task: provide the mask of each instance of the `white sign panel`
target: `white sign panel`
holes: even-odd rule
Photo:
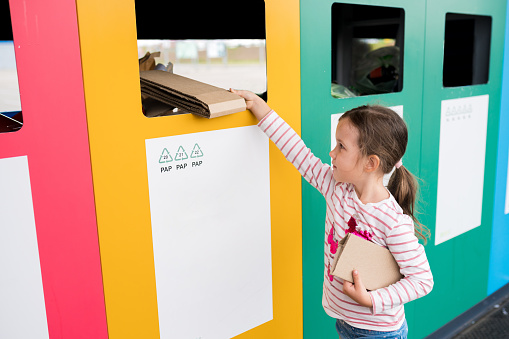
[[[331,150],[335,148],[337,143],[336,138],[336,130],[339,119],[344,113],[339,113],[335,114],[331,114]],[[395,106],[389,107],[399,115],[403,118],[403,106],[401,105],[397,105],[399,106]],[[383,183],[384,181],[384,186],[387,186],[391,175],[393,171],[391,171],[391,172],[385,175],[384,176]]]
[[[36,339],[49,338],[37,240],[27,156],[0,159],[0,318],[0,338],[32,338]]]
[[[486,142],[489,98],[488,94],[474,97],[446,100],[442,101],[441,112],[439,159],[437,199],[436,232],[435,246],[481,225]]]
[[[221,339],[233,337],[273,319],[272,294],[269,159],[268,138],[255,126],[244,127],[146,140],[146,147],[159,319],[161,338],[192,339]]]

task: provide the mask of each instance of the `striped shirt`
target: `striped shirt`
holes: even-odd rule
[[[414,224],[410,216],[405,215],[393,196],[389,192],[389,198],[376,203],[361,203],[352,184],[335,182],[331,165],[324,163],[312,153],[295,131],[272,110],[258,125],[276,145],[307,181],[322,193],[326,201],[326,212],[324,246],[324,278],[322,303],[325,311],[331,317],[344,320],[354,327],[379,331],[393,331],[399,329],[405,320],[404,304],[427,294],[433,289],[433,279],[424,249],[414,234]],[[348,222],[352,217],[356,220],[358,232],[367,231],[373,235],[371,241],[389,249],[399,265],[403,279],[389,286],[369,292],[373,304],[373,308],[363,307],[343,293],[343,280],[336,276],[331,282],[327,271],[335,256],[330,251],[328,240],[329,232],[333,229],[335,241],[339,241],[344,237],[349,227]]]

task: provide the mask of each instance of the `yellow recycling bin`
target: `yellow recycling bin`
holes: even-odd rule
[[[134,2],[115,0],[76,0],[89,139],[109,338],[181,338],[218,337],[263,338],[302,337],[302,270],[301,195],[300,176],[256,126],[256,121],[248,111],[210,120],[189,114],[152,118],[143,116],[141,106]],[[289,1],[284,4],[266,0],[267,86],[269,90],[269,104],[300,133],[300,82],[299,1]]]

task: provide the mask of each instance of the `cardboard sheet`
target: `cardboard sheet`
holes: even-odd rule
[[[147,52],[143,57],[139,59],[139,67],[140,71],[145,71],[152,70],[155,68],[156,64],[155,59],[156,57],[160,57],[160,52],[157,52],[153,53]]]
[[[336,256],[332,266],[332,274],[348,281],[353,282],[352,272],[354,269],[359,271],[361,278],[367,290],[374,290],[388,286],[398,281],[403,277],[400,273],[399,266],[388,249],[361,238],[355,235],[348,234],[340,241]]]
[[[194,114],[209,118],[212,118],[239,112],[246,110],[245,102],[243,98],[226,90],[191,79],[164,71],[154,70],[140,72],[141,94]]]

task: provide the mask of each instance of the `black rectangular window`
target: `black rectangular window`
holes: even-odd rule
[[[142,58],[150,53],[156,53],[154,58],[150,60],[151,68],[169,71],[179,75],[225,89],[246,89],[254,92],[267,99],[265,31],[265,4],[263,0],[200,2],[198,6],[196,2],[155,2],[137,0],[135,4],[138,42],[138,58]],[[173,108],[167,109],[160,103],[151,98],[141,98],[145,115],[151,117],[188,113],[182,110]],[[248,12],[250,19],[245,19]]]
[[[23,121],[21,109],[20,97],[16,64],[15,53],[15,47],[13,41],[13,36],[10,15],[9,1],[4,1],[0,7],[2,25],[0,27],[0,117],[0,133],[17,131],[22,127]]]
[[[332,7],[332,81],[331,94],[338,98],[396,92],[402,91],[403,85],[404,28],[404,12],[402,8],[334,3]]]
[[[489,67],[491,36],[492,19],[490,16],[470,15],[451,13],[447,13],[445,27],[444,54],[443,77],[443,87],[449,87],[466,86],[480,84],[487,84],[489,77]]]

